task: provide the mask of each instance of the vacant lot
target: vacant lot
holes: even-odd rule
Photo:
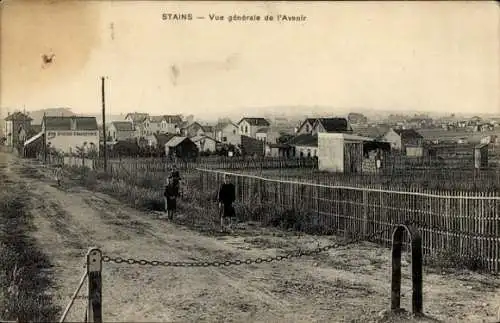
[[[390,317],[383,311],[389,309],[390,291],[390,251],[367,243],[360,243],[331,250],[316,256],[304,257],[288,261],[215,268],[199,268],[159,267],[105,263],[103,271],[103,309],[105,321],[220,322],[334,322],[407,321],[406,317]],[[52,269],[56,284],[51,291],[55,305],[65,306],[83,271],[82,265],[87,248],[94,245],[100,247],[106,255],[125,258],[177,261],[193,261],[243,259],[278,255],[299,249],[308,249],[332,243],[335,237],[316,237],[262,228],[250,223],[242,224],[230,235],[202,234],[160,219],[157,213],[139,212],[104,194],[86,190],[66,180],[63,189],[55,187],[50,177],[42,177],[48,173],[38,166],[24,164],[12,168],[8,175],[11,181],[26,185],[33,202],[31,210],[36,231],[31,234],[54,265]],[[424,309],[430,318],[446,321],[494,322],[499,301],[500,279],[490,276],[467,272],[444,273],[426,270],[424,278]],[[408,264],[404,263],[403,306],[409,309],[411,296]],[[84,313],[84,299],[78,299],[67,321],[81,321]]]

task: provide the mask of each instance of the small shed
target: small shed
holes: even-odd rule
[[[474,165],[476,169],[487,168],[488,166],[488,144],[484,143],[477,145],[474,148]]]
[[[360,173],[362,172],[364,143],[373,141],[374,139],[345,133],[320,133],[318,135],[318,166],[319,170],[347,173]]]
[[[198,154],[198,149],[196,145],[192,140],[187,137],[183,136],[176,136],[171,138],[168,142],[165,143],[165,152],[166,156],[174,156],[183,159],[188,159],[195,158]]]

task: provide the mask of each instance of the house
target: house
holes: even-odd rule
[[[180,128],[183,122],[182,117],[179,115],[164,115],[161,117],[161,121],[159,125],[159,131],[160,133],[179,134],[180,132]]]
[[[65,117],[46,117],[42,121],[42,130],[41,134],[46,135],[45,142],[46,145],[64,153],[76,152],[77,147],[86,151],[92,150],[99,151],[99,133],[96,118],[94,117],[73,116]]]
[[[171,134],[155,133],[151,135],[144,137],[145,141],[141,146],[143,147],[147,147],[151,149],[159,149],[163,150],[165,146],[166,143],[171,139],[177,135],[175,134]]]
[[[271,126],[272,127],[267,127],[261,128],[256,131],[256,139],[259,140],[263,141],[266,143],[273,144],[277,144],[278,140],[281,136],[281,132],[277,129],[275,127]]]
[[[125,121],[127,121],[131,122],[135,125],[137,123],[142,123],[145,119],[149,118],[149,114],[147,113],[139,113],[136,112],[132,113],[128,113],[125,117]]]
[[[257,130],[267,127],[270,127],[270,123],[265,118],[255,117],[243,117],[237,124],[239,130],[239,134],[253,138],[255,138]]]
[[[206,125],[201,125],[201,124],[197,122],[193,122],[183,129],[182,133],[183,135],[188,137],[192,137],[205,135],[210,137],[214,136],[214,127]]]
[[[350,124],[346,118],[341,118],[336,117],[332,118],[318,118],[313,125],[312,134],[323,133],[352,133],[353,130]]]
[[[199,135],[190,138],[196,145],[197,146],[199,151],[202,152],[216,152],[216,148],[218,141],[208,136],[204,135]]]
[[[238,132],[238,126],[231,122],[222,122],[224,123],[219,123],[214,127],[215,139],[220,142],[226,144],[231,144],[235,146],[241,144],[241,137]]]
[[[146,129],[146,125],[149,124],[149,114],[145,113],[139,113],[133,112],[135,113],[128,113],[125,117],[125,121],[128,121],[132,123],[134,127],[135,131],[135,132],[134,136],[138,138],[144,137],[144,136],[148,135],[148,133]]]
[[[288,158],[291,156],[291,146],[287,144],[277,143],[266,143],[265,146],[265,156],[269,157],[273,157]]]
[[[395,129],[391,128],[383,137],[383,139],[391,144],[391,149],[405,151],[407,146],[418,147],[422,147],[424,139],[422,135],[413,129]]]
[[[296,133],[299,135],[302,134],[311,134],[313,129],[313,125],[314,125],[317,119],[318,118],[306,118],[301,124],[298,128]]]
[[[198,154],[198,149],[195,143],[189,138],[185,136],[181,136],[175,135],[169,141],[165,143],[164,148],[165,146],[165,155],[173,158],[190,159],[196,158]]]
[[[19,112],[12,113],[8,113],[8,116],[4,119],[5,123],[4,130],[4,135],[6,139],[5,145],[13,147],[19,145],[17,144],[22,144],[26,141],[28,129],[30,129],[31,125],[32,118],[26,114]]]
[[[120,141],[130,140],[130,139],[134,138],[135,130],[133,123],[129,121],[114,121],[109,124],[107,128],[107,141],[115,142]]]
[[[290,155],[293,157],[313,157],[318,155],[318,136],[311,134],[301,134],[292,138],[287,144],[291,149]]]
[[[499,142],[498,138],[499,139],[497,135],[489,135],[485,136],[480,139],[480,143],[483,144],[492,144],[497,145]]]

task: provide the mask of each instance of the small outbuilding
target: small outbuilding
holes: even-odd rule
[[[487,168],[488,166],[488,144],[482,143],[483,144],[476,145],[474,149],[474,166],[476,169]]]
[[[319,170],[347,173],[361,173],[362,171],[364,155],[364,143],[373,142],[372,138],[365,137],[354,135],[347,133],[324,133],[320,132],[318,135],[318,166]]]
[[[175,157],[183,159],[195,159],[198,154],[198,150],[197,146],[190,138],[183,136],[173,136],[169,141],[165,143],[165,155],[168,157]]]

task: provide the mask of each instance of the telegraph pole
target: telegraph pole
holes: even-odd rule
[[[104,158],[104,169],[106,173],[107,171],[107,143],[106,128],[105,107],[105,77],[101,77],[101,84],[102,104],[102,115],[104,144],[104,150],[103,154]]]
[[[47,142],[46,119],[46,112],[44,112],[43,121],[43,126],[44,136],[43,142],[44,164],[48,163],[47,162]]]

